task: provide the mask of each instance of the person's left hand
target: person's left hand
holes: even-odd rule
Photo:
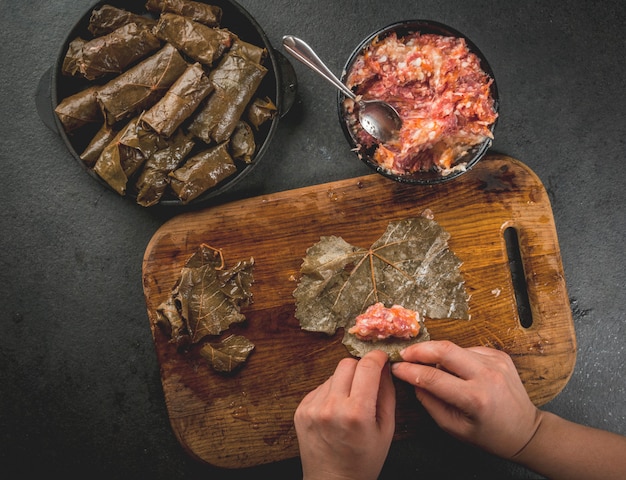
[[[295,412],[294,420],[299,444],[304,479],[376,479],[381,471],[393,437],[395,426],[395,390],[389,368],[387,355],[381,351],[372,351],[359,360],[346,358],[340,361],[334,373],[327,381],[305,396]]]

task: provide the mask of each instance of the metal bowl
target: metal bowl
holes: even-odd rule
[[[233,0],[210,0],[209,4],[221,7],[223,13],[220,26],[231,31],[244,41],[263,47],[267,50],[268,58],[264,63],[268,71],[255,95],[262,98],[268,97],[273,101],[279,113],[254,132],[257,149],[250,163],[236,161],[237,167],[236,173],[190,202],[189,205],[196,205],[218,196],[230,189],[259,164],[261,158],[268,149],[280,118],[287,113],[293,102],[297,82],[292,67],[282,54],[275,50],[261,27],[247,11]],[[89,83],[83,79],[62,75],[63,61],[70,42],[77,37],[92,38],[87,28],[92,11],[104,5],[112,5],[136,13],[150,15],[145,8],[145,0],[108,0],[99,2],[93,6],[85,13],[68,34],[61,47],[54,67],[42,77],[37,94],[37,108],[44,123],[58,133],[70,152],[85,172],[108,189],[113,189],[81,160],[80,155],[101,125],[85,126],[76,132],[66,133],[54,110],[61,100],[87,87]],[[182,202],[173,195],[161,198],[160,205],[182,206]],[[136,201],[136,194],[130,187],[126,196]]]
[[[473,167],[486,153],[492,144],[492,139],[488,138],[481,143],[471,148],[461,159],[457,159],[456,163],[463,163],[465,168],[454,170],[446,174],[436,170],[420,171],[414,173],[401,175],[390,171],[380,165],[373,159],[373,155],[378,145],[367,147],[361,144],[350,125],[349,116],[344,103],[346,97],[340,92],[338,98],[338,108],[340,123],[346,138],[351,148],[363,162],[379,174],[398,182],[425,185],[437,184],[454,179]],[[499,103],[499,96],[494,74],[486,58],[478,48],[467,36],[448,26],[434,21],[424,20],[409,20],[394,23],[372,33],[356,47],[346,62],[341,80],[345,81],[355,62],[365,49],[375,40],[381,40],[393,32],[400,38],[416,32],[461,38],[465,39],[468,49],[479,57],[482,70],[493,80],[490,89],[494,102],[494,111],[498,113]],[[493,133],[497,120],[490,127],[490,131]]]

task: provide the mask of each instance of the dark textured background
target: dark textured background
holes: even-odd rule
[[[47,473],[73,478],[149,478],[153,479],[254,478],[261,474],[276,478],[296,478],[300,473],[297,459],[249,470],[223,471],[195,463],[181,448],[170,429],[140,283],[142,255],[154,231],[175,212],[144,209],[106,189],[86,175],[69,154],[59,136],[44,126],[35,107],[35,93],[40,79],[55,60],[66,34],[94,2],[83,0],[28,1],[0,0],[0,114],[2,119],[0,208],[0,299],[0,474],[5,478],[25,478],[41,465]],[[279,51],[283,34],[294,34],[310,42],[334,71],[339,72],[354,46],[371,31],[400,19],[423,18],[443,22],[465,33],[484,51],[495,73],[501,95],[501,113],[493,149],[517,158],[531,167],[545,184],[552,202],[578,340],[578,357],[574,374],[563,392],[544,408],[572,420],[626,434],[625,316],[622,309],[626,303],[624,158],[626,151],[625,41],[626,5],[623,1],[520,2],[443,0],[401,1],[240,1],[259,22]],[[299,96],[290,114],[282,120],[270,149],[259,167],[236,189],[236,195],[251,196],[370,173],[348,150],[336,117],[336,95],[331,86],[298,63]],[[427,423],[419,440],[394,443],[381,478],[538,478],[533,473],[459,443]]]

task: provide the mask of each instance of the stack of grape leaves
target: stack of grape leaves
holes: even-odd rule
[[[362,341],[347,331],[355,324],[355,318],[371,305],[379,301],[389,308],[393,303],[418,312],[424,317],[431,319],[469,319],[468,300],[460,270],[461,262],[448,247],[449,234],[432,217],[431,212],[425,211],[421,216],[390,222],[384,234],[367,249],[351,245],[338,236],[322,236],[319,242],[308,248],[301,269],[301,278],[293,294],[296,300],[296,316],[303,330],[333,335],[339,327],[344,329],[343,343],[352,355],[359,357],[374,349],[386,350],[392,361],[400,360],[399,351],[411,344],[431,339],[422,322],[420,333],[410,340],[394,338],[376,341]]]
[[[234,371],[244,363],[256,345],[242,335],[230,335],[220,341],[201,344],[207,338],[215,338],[227,330],[232,324],[245,321],[245,317],[241,312],[241,307],[249,305],[252,301],[253,266],[255,260],[240,261],[227,269],[221,250],[203,244],[187,261],[170,295],[157,309],[157,323],[180,351],[186,351],[196,345],[201,345],[199,352],[216,371],[225,373]]]

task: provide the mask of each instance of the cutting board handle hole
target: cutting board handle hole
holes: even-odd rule
[[[517,308],[520,323],[523,328],[530,328],[533,322],[527,288],[526,278],[525,277],[517,230],[512,227],[507,227],[504,232],[508,262]]]

